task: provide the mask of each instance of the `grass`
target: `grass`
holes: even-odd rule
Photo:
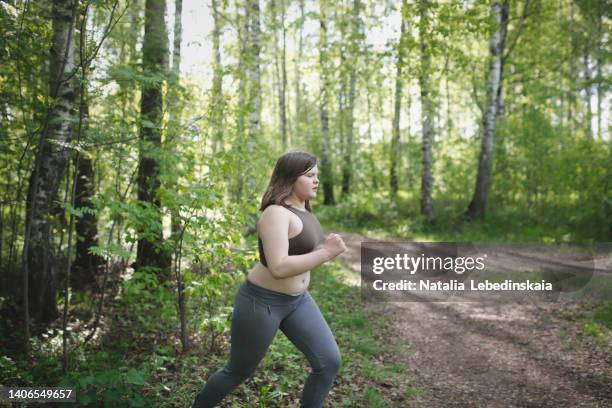
[[[608,300],[603,302],[599,301],[586,300],[579,303],[573,307],[561,310],[556,313],[561,319],[571,323],[568,329],[560,330],[558,334],[563,340],[565,344],[568,348],[573,348],[580,342],[589,342],[605,348],[612,349],[612,301]]]
[[[407,398],[412,398],[423,394],[424,392],[425,391],[416,388],[410,387],[409,387],[405,389],[404,394]]]
[[[601,346],[605,346],[609,344],[612,339],[612,303],[610,301],[597,306],[592,310],[583,314],[580,318],[582,325],[582,331],[584,335],[592,338],[594,342]]]

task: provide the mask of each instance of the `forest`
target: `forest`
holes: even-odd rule
[[[607,0],[40,0],[0,0],[0,259],[0,385],[8,387],[75,387],[79,406],[188,407],[209,376],[229,358],[232,301],[238,287],[259,260],[256,227],[264,194],[278,156],[289,151],[305,151],[316,156],[321,188],[310,204],[326,233],[340,233],[349,248],[340,258],[312,270],[311,291],[336,338],[344,360],[325,407],[384,407],[509,406],[609,406],[612,359],[612,248],[594,261],[593,300],[584,294],[533,310],[522,304],[499,320],[497,333],[516,330],[516,338],[492,338],[495,328],[476,330],[475,317],[494,312],[464,306],[449,313],[426,304],[369,304],[360,298],[359,253],[363,241],[487,242],[595,245],[612,242],[611,46],[612,4]],[[223,401],[226,407],[297,407],[310,365],[280,332],[254,375]],[[451,369],[452,350],[416,334],[418,327],[434,335],[451,331],[493,349],[487,368],[503,387],[487,384],[468,363]],[[507,378],[497,369],[515,364],[534,368]],[[525,361],[499,362],[510,348],[519,350]],[[407,353],[406,348],[439,357],[431,361]],[[533,323],[533,332],[515,325],[521,318]],[[452,328],[431,323],[445,318]],[[480,359],[466,349],[463,358]]]

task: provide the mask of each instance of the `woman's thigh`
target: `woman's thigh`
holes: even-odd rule
[[[294,345],[303,352],[313,368],[317,369],[326,367],[338,369],[341,361],[340,351],[332,332],[314,299],[313,299],[307,291],[306,297],[295,310],[284,319],[280,324],[280,328],[283,332]]]
[[[278,329],[280,318],[274,313],[270,313],[265,305],[244,294],[238,292],[235,299],[231,325],[231,353],[229,365],[231,369],[246,375],[252,373],[266,353]]]

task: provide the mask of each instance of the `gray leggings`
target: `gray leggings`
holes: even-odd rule
[[[231,353],[228,363],[209,377],[203,389],[195,398],[192,408],[204,408],[213,407],[236,387],[252,375],[265,354],[279,328],[294,345],[307,357],[312,369],[303,389],[301,408],[321,408],[333,384],[336,375],[341,365],[341,356],[338,346],[330,329],[313,298],[307,290],[299,295],[294,296],[267,289],[246,280],[240,287],[235,297],[231,328]]]

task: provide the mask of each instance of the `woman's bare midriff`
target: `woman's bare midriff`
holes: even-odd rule
[[[281,279],[274,278],[268,268],[259,262],[248,272],[247,279],[253,283],[268,289],[292,295],[299,294],[307,289],[310,281],[310,270],[301,274]],[[288,210],[290,217],[289,238],[297,236],[303,228],[303,224],[300,218]],[[259,221],[256,226],[259,227]]]
[[[292,295],[299,294],[307,289],[310,281],[310,271],[307,271],[301,274],[281,279],[277,279],[272,276],[268,268],[259,262],[248,272],[247,279],[253,283],[268,289]]]

